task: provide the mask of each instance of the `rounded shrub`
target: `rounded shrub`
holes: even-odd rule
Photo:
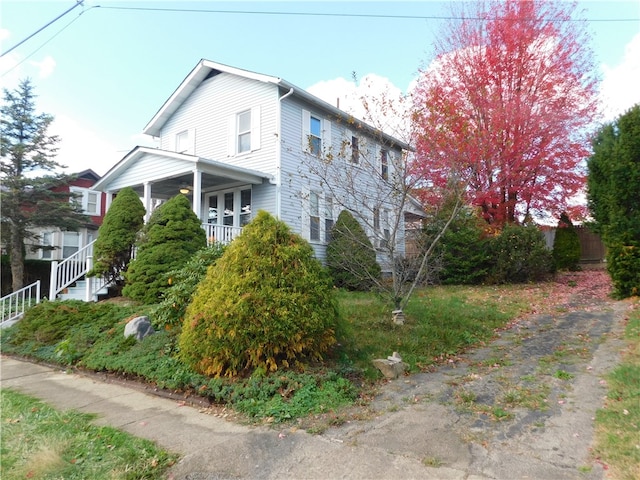
[[[556,269],[566,269],[574,271],[578,269],[581,253],[581,248],[578,234],[567,214],[563,212],[560,217],[557,227],[554,240],[552,255]]]
[[[542,280],[553,271],[553,261],[551,251],[547,249],[543,234],[536,225],[521,225],[506,224],[499,235],[491,239],[491,247],[493,263],[488,279],[493,283],[517,283]]]
[[[617,241],[611,242],[607,249],[607,270],[611,277],[614,290],[614,296],[619,299],[640,295],[640,242],[629,235],[625,235]]]
[[[486,223],[472,208],[462,208],[442,236],[433,253],[433,258],[439,258],[442,266],[438,273],[438,278],[441,283],[450,285],[463,284],[478,284],[483,282],[487,277],[490,267],[490,261],[489,242],[485,233]],[[447,219],[440,219],[428,224],[424,229],[428,239],[434,238],[441,230]]]
[[[331,238],[326,251],[326,262],[335,285],[350,290],[366,291],[372,288],[381,275],[381,269],[376,260],[376,252],[364,230],[359,223],[349,211],[343,210],[339,215],[337,220],[331,231]]]
[[[272,372],[282,368],[303,365],[305,360],[320,360],[325,352],[335,343],[335,328],[338,318],[338,309],[330,279],[326,271],[315,257],[312,247],[303,239],[290,231],[289,226],[261,210],[255,218],[227,248],[215,265],[210,267],[204,280],[200,283],[188,308],[179,338],[180,358],[198,372],[214,376],[233,376],[255,371]]]
[[[132,261],[126,274],[126,284],[122,291],[123,295],[148,304],[158,303],[162,294],[169,286],[167,280],[167,273],[173,270],[187,262],[195,252],[206,246],[206,236],[200,221],[192,210],[189,200],[183,195],[177,195],[160,206],[152,215],[144,230],[138,245],[137,257]]]

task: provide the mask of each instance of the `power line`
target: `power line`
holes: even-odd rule
[[[83,4],[84,0],[76,0],[75,4],[64,12],[43,26],[9,49],[0,55],[0,58],[6,55],[15,49],[46,28],[58,20],[77,7]]]
[[[16,68],[22,64],[55,38],[72,24],[79,19],[82,13],[73,19],[52,36],[43,43],[24,58],[19,62],[9,69],[0,75],[0,78],[4,77]]]
[[[408,15],[379,14],[361,13],[336,13],[312,12],[259,11],[231,10],[194,9],[180,8],[142,7],[112,6],[95,5],[99,8],[115,10],[151,11],[160,12],[183,13],[204,13],[227,14],[271,15],[292,16],[331,17],[399,19],[434,20],[461,20],[486,21],[497,20],[497,18],[467,17],[459,16]],[[590,22],[639,22],[640,18],[604,18],[602,19],[584,19]],[[560,19],[550,21],[573,22],[579,22],[585,20],[577,19]],[[537,19],[521,18],[513,21],[532,21]]]

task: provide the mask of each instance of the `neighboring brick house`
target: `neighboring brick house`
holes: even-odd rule
[[[100,179],[100,175],[89,169],[73,175],[75,179],[67,186],[61,188],[81,195],[76,201],[80,202],[83,208],[83,212],[88,216],[89,222],[82,228],[77,231],[64,231],[54,227],[44,227],[33,230],[40,237],[37,245],[26,245],[26,259],[61,260],[68,258],[79,250],[92,242],[97,236],[97,231],[102,223],[105,212],[105,194],[91,188]]]

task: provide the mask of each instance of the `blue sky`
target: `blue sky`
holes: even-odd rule
[[[402,2],[380,1],[266,2],[200,2],[86,0],[78,7],[8,54],[0,58],[0,86],[13,89],[21,78],[30,77],[36,88],[38,110],[56,116],[52,131],[62,137],[58,160],[74,171],[91,168],[102,175],[136,144],[153,145],[140,132],[168,97],[201,58],[283,78],[298,86],[326,96],[328,101],[337,97],[355,72],[359,79],[373,73],[378,81],[386,80],[405,93],[421,67],[431,59],[433,42],[444,20],[424,17],[443,17],[449,13],[449,2],[422,1]],[[582,1],[578,5],[585,10],[593,40],[592,47],[603,78],[602,88],[608,99],[605,114],[611,118],[640,100],[640,0],[630,1]],[[26,0],[1,0],[0,5],[0,49],[3,53],[75,4],[75,0],[30,1]],[[212,10],[216,12],[190,12],[134,10],[137,6],[143,8]],[[605,19],[636,19],[632,21],[601,21]],[[297,12],[311,15],[290,15]],[[226,11],[251,13],[221,13]]]

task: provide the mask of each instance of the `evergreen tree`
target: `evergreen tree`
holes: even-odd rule
[[[186,196],[180,194],[170,199],[156,210],[143,230],[138,246],[136,257],[131,263],[125,275],[126,281],[122,293],[130,298],[150,304],[159,302],[162,294],[169,286],[167,279],[167,273],[185,264],[196,252],[206,246],[206,232],[202,229],[200,221],[192,210],[191,205]]]
[[[0,201],[2,205],[1,226],[1,236],[10,253],[13,291],[18,290],[24,286],[24,257],[27,243],[39,244],[35,229],[39,227],[57,227],[63,230],[74,231],[86,224],[87,220],[78,202],[69,202],[74,196],[64,187],[74,178],[54,171],[65,167],[54,160],[57,149],[58,137],[47,133],[53,119],[52,115],[35,113],[35,96],[31,82],[27,79],[20,82],[18,88],[13,91],[4,90],[4,102],[0,110],[0,149],[2,185],[0,192]],[[43,176],[33,176],[38,172],[48,172]]]
[[[98,231],[98,237],[94,246],[94,266],[89,275],[94,276],[102,276],[110,285],[122,287],[122,276],[128,267],[131,260],[137,236],[144,223],[145,208],[135,191],[129,186],[119,191],[110,206]]]
[[[578,270],[581,252],[581,248],[578,234],[566,212],[563,212],[560,217],[555,235],[553,249],[553,258],[556,269]]]
[[[588,162],[588,203],[595,221],[594,230],[601,234],[607,250],[607,268],[611,276],[616,296],[625,297],[640,294],[640,104],[637,104],[611,123],[604,125],[599,131],[593,143],[593,153]]]
[[[183,360],[198,372],[208,375],[227,376],[251,372],[256,369],[266,372],[294,366],[308,359],[318,360],[335,341],[335,330],[338,317],[338,311],[330,279],[326,271],[315,257],[312,247],[298,235],[292,233],[287,225],[261,210],[237,238],[227,247],[222,257],[208,271],[206,277],[199,285],[187,310],[179,340],[180,354]]]
[[[327,265],[336,286],[353,290],[368,290],[372,288],[380,277],[381,269],[376,260],[376,252],[364,230],[359,223],[349,211],[343,210],[339,215],[337,220],[331,231],[331,240],[327,246]]]

